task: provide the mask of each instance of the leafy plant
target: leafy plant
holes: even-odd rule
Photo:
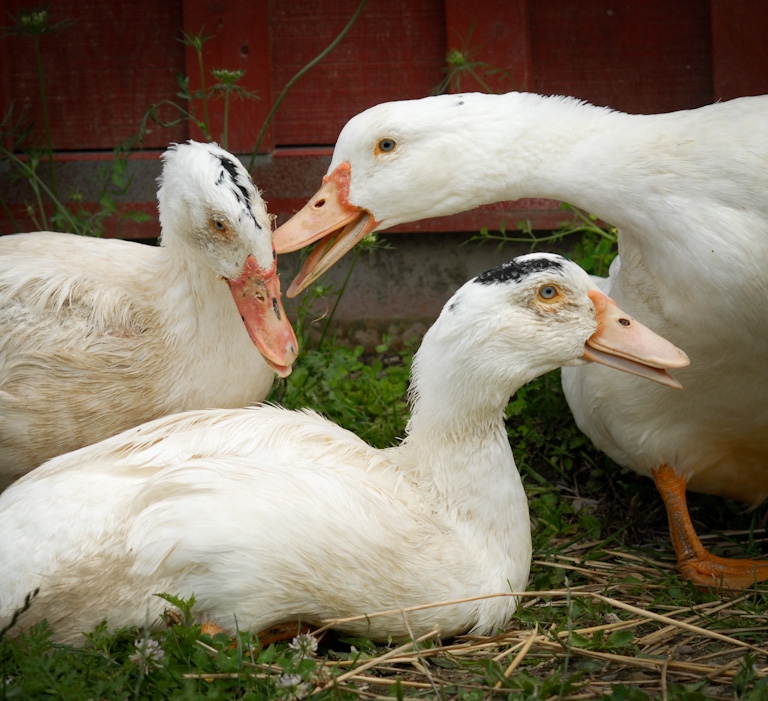
[[[27,181],[34,195],[35,205],[27,205],[27,214],[39,229],[67,230],[78,234],[99,236],[103,233],[105,221],[114,216],[141,222],[148,219],[148,215],[138,212],[118,213],[117,199],[127,191],[130,181],[126,173],[127,154],[136,142],[134,137],[115,147],[112,161],[100,169],[96,207],[84,207],[82,193],[70,192],[67,201],[60,196],[55,175],[51,126],[48,107],[45,75],[42,62],[41,41],[43,36],[52,32],[68,30],[75,22],[67,20],[51,24],[49,8],[22,11],[17,17],[11,16],[12,26],[5,30],[6,34],[32,38],[37,71],[39,96],[43,118],[44,145],[42,149],[32,141],[32,127],[25,125],[23,116],[14,114],[14,104],[9,108],[0,125],[0,158],[8,161],[14,166],[19,177]],[[8,206],[2,201],[3,209],[17,231],[18,227]],[[38,170],[43,162],[48,164],[47,183]],[[22,150],[23,156],[17,155]]]
[[[109,633],[103,624],[84,638],[82,647],[59,646],[51,642],[51,631],[46,624],[37,625],[16,638],[0,642],[0,666],[3,676],[0,698],[48,698],[75,699],[98,698],[174,699],[239,698],[243,699],[304,698],[312,689],[327,683],[330,677],[321,673],[316,656],[316,642],[296,638],[291,644],[262,648],[255,636],[240,632],[232,641],[227,635],[201,636],[199,625],[183,622],[152,631],[126,630]],[[181,602],[182,606],[190,610],[194,602]]]
[[[450,91],[461,92],[462,80],[467,77],[473,79],[487,94],[496,92],[485,82],[489,77],[496,76],[509,83],[508,89],[513,89],[514,85],[509,72],[497,66],[493,66],[477,58],[477,54],[483,47],[478,45],[473,46],[471,42],[475,27],[473,22],[466,38],[462,38],[460,49],[452,48],[446,54],[445,78],[431,91],[431,95],[438,95]]]
[[[55,197],[56,191],[55,175],[52,156],[53,150],[51,135],[51,130],[41,50],[41,37],[48,33],[62,30],[71,27],[74,23],[68,20],[51,25],[49,7],[25,10],[16,17],[10,16],[13,23],[11,27],[5,30],[7,34],[14,34],[33,38],[33,50],[35,57],[39,90],[43,117],[45,140],[45,147],[49,168],[51,189]]]
[[[289,377],[277,382],[268,400],[294,410],[312,406],[330,420],[352,431],[376,447],[389,447],[403,435],[408,414],[406,396],[413,351],[408,348],[397,352],[391,351],[389,339],[384,338],[372,357],[365,357],[363,346],[348,347],[329,335],[337,308],[362,252],[372,253],[382,248],[380,240],[373,234],[355,248],[351,265],[340,288],[319,284],[310,287],[298,307],[295,329],[302,350]],[[313,321],[317,302],[321,299],[327,306],[332,298],[330,311]],[[321,322],[323,327],[318,336],[312,332],[312,325]]]
[[[207,74],[203,58],[203,45],[212,38],[201,29],[197,34],[189,34],[183,31],[181,42],[195,50],[198,69],[198,77],[201,87],[194,91],[190,89],[190,75],[176,75],[179,88],[177,95],[181,102],[166,99],[152,105],[146,110],[138,132],[138,138],[143,139],[151,130],[150,124],[156,124],[162,128],[172,127],[180,123],[189,122],[195,125],[209,142],[214,140],[211,130],[209,103],[218,97],[224,101],[222,144],[223,148],[228,149],[229,131],[229,105],[232,98],[244,100],[256,100],[260,98],[256,93],[247,90],[238,84],[245,75],[245,70],[222,68],[214,68],[209,71],[215,82],[209,86],[206,80]],[[169,109],[178,116],[169,120],[159,116],[164,109]],[[198,116],[198,108],[202,110],[202,116]]]
[[[508,243],[525,243],[530,245],[532,251],[544,245],[556,244],[561,245],[565,238],[581,236],[575,239],[575,246],[571,257],[590,274],[601,276],[607,276],[610,264],[617,254],[618,233],[616,227],[606,224],[601,226],[597,217],[591,214],[586,214],[577,208],[567,203],[561,203],[560,208],[572,214],[571,219],[563,221],[557,229],[544,235],[535,232],[528,220],[518,222],[519,233],[509,234],[503,221],[497,234],[483,227],[477,235],[470,238],[468,242],[495,242],[499,248]]]

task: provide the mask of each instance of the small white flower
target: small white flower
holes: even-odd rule
[[[288,698],[295,699],[303,699],[308,695],[309,689],[309,685],[305,682],[303,682],[301,676],[297,674],[286,674],[281,674],[276,683],[277,687],[287,692]]]
[[[144,638],[133,642],[136,652],[128,658],[130,661],[141,669],[144,674],[149,674],[155,669],[161,666],[165,658],[165,653],[159,642],[150,638]]]
[[[314,657],[318,648],[318,641],[313,635],[303,633],[293,638],[293,639],[288,648],[298,655],[301,659]]]

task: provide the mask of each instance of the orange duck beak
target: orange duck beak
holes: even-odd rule
[[[298,343],[281,301],[279,278],[276,271],[278,257],[274,256],[272,266],[268,269],[260,267],[254,256],[250,255],[247,259],[241,274],[236,280],[227,279],[232,296],[251,339],[262,355],[269,366],[281,377],[287,377],[291,372],[291,367],[298,354]]]
[[[591,290],[588,294],[594,305],[598,320],[598,328],[585,344],[584,358],[620,370],[661,383],[670,387],[681,389],[682,385],[668,374],[665,370],[684,368],[691,363],[684,352],[622,311],[615,302],[598,290]]]
[[[278,253],[295,251],[317,241],[317,245],[305,262],[300,272],[286,292],[288,297],[294,297],[317,279],[378,225],[370,213],[349,203],[349,184],[351,176],[351,168],[349,162],[344,162],[323,178],[322,186],[301,210],[274,232],[273,240]]]

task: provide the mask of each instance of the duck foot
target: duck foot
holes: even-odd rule
[[[731,590],[742,590],[768,578],[768,561],[723,558],[711,555],[701,543],[690,518],[685,494],[686,480],[678,475],[666,464],[653,471],[654,481],[663,500],[667,511],[671,540],[678,559],[678,569],[682,577],[691,581],[700,589]]]
[[[311,634],[315,629],[307,624],[303,624],[293,621],[275,625],[258,633],[259,644],[263,648],[267,647],[271,644],[291,640],[300,634]],[[217,634],[222,633],[229,634],[217,624],[207,620],[201,627],[201,635],[209,634],[212,637]]]
[[[283,642],[292,639],[301,634],[312,634],[316,628],[306,624],[293,621],[279,624],[259,632],[258,637],[261,647],[266,647],[273,643]]]

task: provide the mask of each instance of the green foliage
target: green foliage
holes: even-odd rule
[[[326,343],[316,348],[305,348],[299,356],[292,373],[286,380],[279,381],[269,400],[294,409],[312,407],[334,422],[350,430],[376,447],[389,447],[403,435],[408,414],[406,398],[412,355],[409,351],[391,352],[387,339],[376,348],[376,355],[366,358],[360,345],[352,349],[336,343]]]
[[[562,221],[557,230],[543,235],[534,231],[529,220],[518,222],[518,230],[512,234],[507,231],[503,221],[497,234],[485,228],[471,238],[469,242],[495,242],[499,248],[508,243],[522,243],[529,244],[532,251],[544,245],[551,246],[552,244],[563,245],[563,241],[578,234],[573,251],[570,257],[589,273],[593,275],[607,276],[610,264],[617,254],[618,231],[614,226],[607,224],[601,226],[596,216],[591,214],[586,214],[577,208],[567,203],[561,203],[561,208],[571,214],[571,219]]]
[[[735,698],[741,701],[763,701],[768,698],[768,677],[758,678],[754,665],[754,656],[747,654],[739,661],[738,671],[734,679],[733,685]]]
[[[311,643],[262,646],[252,634],[203,636],[194,615],[195,600],[159,593],[169,606],[154,630],[109,631],[105,623],[85,635],[79,648],[54,644],[46,622],[12,638],[6,635],[15,618],[0,633],[0,699],[249,699],[298,699],[318,689],[317,699],[370,698],[373,694],[331,684],[334,673],[323,669]],[[659,503],[652,481],[625,473],[596,450],[573,422],[555,371],[518,390],[506,410],[506,429],[529,498],[535,559],[557,556],[583,540],[593,540],[583,559],[599,559],[653,515],[647,505]],[[332,322],[349,277],[338,290],[317,284],[302,299],[296,330],[303,350],[291,376],[277,383],[270,400],[291,408],[311,407],[379,448],[393,445],[403,435],[408,414],[406,400],[413,348],[394,351],[386,337],[371,355],[339,343],[331,334]],[[587,677],[599,674],[604,663],[578,654],[620,653],[628,660],[642,650],[634,630],[578,632],[579,628],[600,626],[611,607],[587,598],[569,597],[567,606],[539,605],[518,610],[514,623],[527,630],[537,624],[565,655],[533,656],[507,678],[497,649],[469,660],[444,655],[428,659],[432,670],[447,670],[460,682],[440,688],[442,695],[470,701],[495,697],[526,701],[555,698],[587,698]],[[137,143],[128,141],[116,148],[112,159],[99,174],[98,206],[86,208],[79,192],[60,199],[53,175],[39,172],[53,165],[49,124],[39,144],[12,108],[2,119],[0,138],[11,138],[12,148],[0,152],[29,184],[34,200],[30,212],[40,228],[55,228],[99,235],[108,219],[119,216],[118,201],[130,184],[126,169],[128,151]],[[550,235],[535,233],[529,223],[521,223],[521,234],[480,232],[476,241],[525,242],[534,247],[556,243],[572,246],[572,257],[590,273],[604,276],[616,252],[617,231],[570,206],[562,205],[572,218]],[[182,38],[197,54],[201,89],[191,92],[188,76],[179,76],[180,119],[190,119],[210,138],[210,101],[220,96],[227,108],[229,97],[255,98],[238,91],[242,73],[220,69],[211,72],[212,85],[203,64],[202,47],[209,38],[202,31]],[[663,570],[653,583],[652,605],[663,612],[718,600],[715,595],[682,583],[672,571]],[[745,620],[763,621],[768,600],[766,592],[756,590],[734,609],[743,619],[700,614],[700,624],[717,631],[742,627]],[[747,701],[768,699],[768,680],[747,654],[733,679],[732,698]],[[477,59],[473,48],[449,53],[446,83],[456,87],[469,75],[480,83],[495,70]],[[754,534],[766,509],[745,516],[735,504],[703,500],[705,514],[733,526],[746,520],[750,553],[761,552]],[[68,29],[69,23],[51,24],[47,9],[15,18],[13,32],[31,39],[39,58],[39,43],[48,31]],[[537,590],[574,589],[569,569],[534,565],[530,587]],[[382,650],[367,639],[336,641],[350,652],[334,650],[328,656],[350,665],[375,658]],[[707,698],[708,680],[682,684],[670,681],[665,690],[669,700],[692,701]],[[619,682],[601,696],[616,701],[647,701],[658,696]],[[331,45],[292,79],[274,105],[258,141],[286,91],[343,38],[366,4],[362,0],[354,17]],[[392,697],[432,696],[435,690],[415,692],[399,673],[389,692]],[[149,108],[140,132],[159,121],[160,104]],[[622,592],[647,591],[646,581],[627,578]],[[314,325],[316,303],[327,300],[328,313]],[[46,100],[41,71],[41,100]],[[745,545],[737,535],[733,544]],[[752,634],[759,645],[761,633]],[[375,250],[376,238],[367,241]]]
[[[194,601],[163,595],[170,602],[178,603],[182,609],[174,618],[178,623],[170,624],[169,615],[165,615],[166,626],[150,631],[127,629],[109,633],[104,623],[85,637],[81,647],[60,646],[51,642],[51,631],[45,623],[37,625],[13,639],[0,640],[0,673],[2,677],[0,698],[5,699],[149,699],[183,699],[193,701],[205,699],[303,699],[312,689],[325,686],[333,679],[327,672],[321,672],[315,640],[309,636],[300,636],[291,643],[262,648],[255,636],[240,632],[233,641],[227,635],[201,636],[200,625],[181,619],[191,618]],[[335,690],[319,694],[318,698],[350,698]]]
[[[392,446],[404,433],[408,412],[406,397],[413,354],[412,347],[392,352],[387,336],[375,349],[375,355],[366,357],[362,346],[351,348],[339,343],[328,335],[339,303],[362,252],[373,253],[383,247],[376,235],[370,235],[356,247],[348,273],[339,290],[318,283],[306,291],[298,309],[295,329],[301,350],[290,377],[277,381],[268,401],[293,409],[313,408],[331,421],[349,430],[376,447],[382,448]],[[315,305],[321,299],[330,307],[317,342],[312,339],[311,328]]]
[[[589,637],[581,635],[575,632],[571,633],[568,639],[570,645],[588,650],[611,651],[623,648],[632,643],[634,639],[634,633],[630,630],[618,630],[612,632],[606,637],[603,631],[597,631]]]
[[[4,30],[5,34],[31,37],[33,42],[33,49],[35,57],[45,136],[45,151],[48,159],[51,187],[55,196],[56,188],[52,152],[51,131],[40,43],[43,35],[70,27],[74,23],[66,21],[53,24],[50,20],[50,12],[49,7],[44,8],[35,8],[23,10],[17,17],[10,16],[12,23],[11,27]]]
[[[279,387],[273,398],[278,400],[281,405],[291,408],[315,407],[327,418],[352,431],[365,440],[378,447],[386,447],[393,444],[395,437],[402,435],[407,417],[406,394],[411,357],[407,354],[389,355],[387,366],[383,361],[383,354],[388,351],[388,346],[384,344],[377,348],[379,356],[364,360],[362,346],[351,349],[338,345],[328,350],[306,350],[301,354],[292,374],[282,391]]]
[[[579,683],[584,674],[580,672],[566,676],[560,669],[543,679],[535,677],[525,670],[521,671],[509,679],[505,680],[505,686],[513,691],[509,696],[510,701],[542,701],[553,697],[557,698],[567,694],[577,694],[583,685]]]
[[[617,685],[612,685],[610,692],[603,697],[605,701],[650,701],[650,698],[646,692],[634,686],[628,687],[621,684]]]
[[[139,138],[143,139],[151,129],[150,125],[154,123],[163,128],[170,127],[183,122],[190,122],[200,130],[208,141],[215,140],[211,131],[209,103],[212,99],[223,99],[223,131],[221,137],[221,144],[224,149],[228,149],[229,120],[229,106],[231,98],[246,100],[259,100],[257,93],[244,89],[239,83],[245,75],[245,70],[222,68],[212,68],[209,73],[215,82],[209,86],[207,82],[208,73],[204,65],[203,54],[203,45],[212,38],[201,29],[197,34],[189,34],[183,31],[181,41],[194,50],[197,60],[198,80],[201,87],[195,91],[190,88],[190,76],[177,74],[177,83],[179,87],[177,95],[180,101],[166,100],[151,105],[146,111],[139,130]],[[173,119],[161,118],[161,113],[169,110],[176,115]]]
[[[478,59],[477,55],[483,46],[473,46],[471,41],[475,26],[473,21],[467,36],[461,40],[461,49],[450,49],[445,55],[445,76],[437,86],[431,91],[431,95],[438,95],[448,92],[462,92],[462,79],[471,78],[486,93],[496,93],[486,82],[490,77],[496,77],[507,84],[503,92],[514,89],[514,84],[510,73],[506,70]]]

